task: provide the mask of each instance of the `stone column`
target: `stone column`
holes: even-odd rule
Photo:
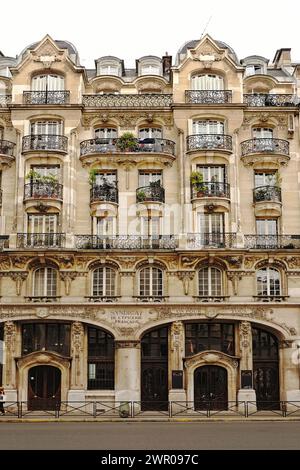
[[[140,401],[141,397],[140,391],[141,373],[141,354],[140,341],[132,340],[126,340],[122,341],[115,341],[115,347],[116,351],[115,358],[115,402],[126,401]]]
[[[280,399],[289,401],[288,408],[289,409],[293,410],[294,407],[293,402],[299,402],[295,406],[300,406],[300,338],[294,341],[288,340],[284,340],[280,342],[279,356],[280,372]]]
[[[80,322],[73,322],[71,328],[71,354],[72,358],[70,382],[70,389],[68,392],[68,401],[85,401],[85,385],[87,372],[86,359],[86,353],[84,345],[84,325]]]
[[[171,328],[170,334],[169,349],[169,382],[170,386],[169,393],[169,401],[175,402],[179,402],[186,401],[186,391],[184,387],[183,365],[183,361],[185,348],[185,338],[184,325],[182,321],[177,321],[172,323]],[[182,374],[182,388],[172,388],[172,377],[174,373]],[[177,408],[180,412],[180,405],[173,404],[172,409],[173,413]]]
[[[4,325],[4,348],[5,354],[4,354],[3,377],[3,385],[5,389],[6,397],[6,401],[17,401],[18,394],[16,384],[16,369],[15,358],[17,354],[17,333],[16,324],[12,321],[7,321]]]
[[[251,371],[253,375],[253,367],[252,344],[252,332],[251,323],[247,321],[241,321],[239,325],[239,331],[240,353],[241,357],[240,364],[240,380],[242,371]],[[253,388],[253,385],[248,388],[239,388],[237,395],[237,400],[242,402],[247,401],[255,402],[249,406],[251,411],[256,411],[256,392]],[[242,387],[242,383],[240,382],[240,387]],[[243,408],[243,405],[240,406]]]

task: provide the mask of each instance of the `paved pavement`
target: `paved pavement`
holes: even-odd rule
[[[300,449],[300,422],[252,422],[226,423],[222,422],[214,423],[210,422],[204,423],[110,423],[8,423],[0,422],[0,449],[12,450],[46,450],[50,449],[83,450],[109,450],[124,449],[128,450],[137,449],[151,450],[168,449],[172,450],[191,449],[238,449],[242,450],[247,449]]]

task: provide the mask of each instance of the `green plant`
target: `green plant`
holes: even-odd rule
[[[279,172],[277,171],[275,174],[275,186],[279,188],[281,187],[282,177],[281,177]]]
[[[155,187],[153,188],[160,187],[161,187],[161,181],[159,180],[155,181],[153,181],[149,183],[150,187]]]
[[[47,183],[54,184],[58,182],[57,175],[55,175],[51,173],[47,175],[42,175],[38,172],[31,168],[29,172],[26,175],[26,179],[28,179],[34,182]]]
[[[136,149],[137,145],[137,140],[134,135],[130,132],[126,132],[118,139],[117,144],[118,148],[123,151],[126,150],[132,151]]]
[[[98,170],[96,169],[91,169],[89,172],[89,183],[92,187],[94,185],[96,181],[96,177],[98,173]]]
[[[204,185],[203,179],[203,175],[201,172],[197,171],[193,171],[191,172],[190,181],[192,185],[198,192],[204,191],[208,188]]]
[[[140,201],[144,201],[146,198],[146,192],[142,190],[139,190],[137,193],[137,200]]]
[[[26,175],[26,179],[38,181],[40,181],[42,177],[41,174],[36,171],[32,168],[31,168],[29,172]]]

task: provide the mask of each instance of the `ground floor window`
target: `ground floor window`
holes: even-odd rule
[[[93,390],[114,390],[114,339],[112,335],[99,328],[93,327],[88,327],[88,389]]]

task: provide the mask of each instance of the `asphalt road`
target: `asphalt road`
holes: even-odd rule
[[[300,422],[252,422],[226,423],[222,422],[214,423],[210,422],[204,423],[93,423],[0,423],[0,450],[47,450],[51,449],[82,450],[114,450],[118,449],[135,450],[139,449],[150,450],[168,449],[172,450],[191,449],[241,449],[262,449],[273,450],[278,449],[285,450],[300,449]]]

